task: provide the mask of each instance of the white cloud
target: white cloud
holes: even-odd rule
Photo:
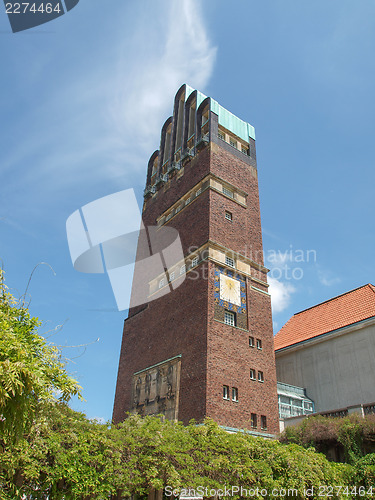
[[[319,281],[323,286],[327,286],[327,287],[335,285],[341,282],[341,280],[339,277],[335,277],[331,271],[328,271],[324,269],[319,265],[318,264],[316,265],[318,276]]]
[[[268,281],[270,286],[269,289],[271,296],[272,312],[277,313],[281,312],[287,308],[290,304],[291,300],[291,296],[296,290],[294,286],[290,283],[284,283],[277,280],[269,276]]]
[[[91,420],[95,422],[96,423],[100,424],[104,424],[108,421],[102,417],[94,417],[89,420]]]
[[[144,42],[144,32],[157,31],[162,43],[162,50],[157,46],[139,59],[135,58],[129,66],[129,62],[124,63],[117,76],[116,90],[111,105],[111,122],[116,125],[118,137],[127,138],[124,148],[135,156],[141,151],[151,156],[152,152],[159,147],[160,130],[166,118],[172,114],[174,94],[184,82],[200,90],[205,88],[212,73],[216,54],[216,50],[211,44],[206,32],[199,0],[181,0],[177,2],[167,2],[159,20],[150,20],[133,42],[139,48]],[[162,24],[164,18],[168,21],[164,31]]]
[[[19,189],[20,178],[28,193],[39,191],[38,205],[67,199],[67,191],[78,190],[80,185],[97,188],[103,180],[115,189],[143,185],[148,158],[159,145],[160,131],[165,119],[173,113],[173,98],[181,84],[186,83],[204,91],[212,73],[216,52],[209,39],[203,20],[200,0],[159,1],[156,9],[153,0],[147,0],[142,8],[125,6],[117,13],[124,16],[123,26],[118,18],[111,37],[100,39],[91,50],[99,52],[98,64],[71,65],[65,74],[61,68],[56,68],[61,74],[52,74],[46,47],[42,57],[38,83],[42,86],[43,99],[37,105],[26,108],[9,123],[9,134],[14,129],[14,136],[19,135],[23,137],[16,147],[2,153],[3,172],[8,171],[7,190],[11,201],[16,201],[13,193]],[[76,40],[72,38],[68,51],[73,52]],[[88,53],[82,52],[81,57],[90,57]],[[53,77],[53,84],[47,85]],[[85,198],[82,203],[92,200]]]
[[[283,266],[289,262],[293,262],[293,257],[292,253],[288,250],[277,250],[269,249],[265,255],[267,264],[268,265],[272,268],[278,268]]]

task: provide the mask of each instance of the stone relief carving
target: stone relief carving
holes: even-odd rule
[[[177,357],[157,365],[146,369],[133,375],[132,384],[132,406],[131,413],[138,413],[142,415],[156,415],[160,414],[171,420],[177,420],[178,416],[178,404],[179,394],[181,358]]]

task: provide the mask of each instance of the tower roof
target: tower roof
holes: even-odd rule
[[[275,349],[276,351],[305,341],[372,317],[375,317],[375,288],[371,283],[347,292],[295,314],[281,329],[274,338]]]
[[[246,141],[251,137],[255,140],[255,130],[253,126],[239,118],[219,104],[218,102],[211,98],[210,99],[210,109],[218,115],[218,121],[220,125],[229,130],[239,137]],[[197,90],[196,91],[188,85],[184,83],[175,95],[178,96],[182,89],[185,89],[185,102],[193,92],[197,92],[197,108],[208,97]]]

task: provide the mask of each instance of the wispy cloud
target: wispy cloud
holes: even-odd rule
[[[292,295],[296,290],[294,286],[290,283],[285,283],[271,277],[268,277],[268,281],[270,286],[269,289],[271,296],[272,312],[277,313],[281,312],[287,308],[290,304]]]
[[[160,129],[164,121],[172,112],[173,97],[183,82],[200,89],[205,89],[213,70],[216,52],[209,39],[204,25],[200,2],[196,0],[182,0],[167,4],[168,11],[162,13],[162,20],[167,15],[168,20],[165,31],[161,29],[160,23],[153,21],[145,28],[149,31],[157,30],[162,42],[162,51],[159,55],[160,47],[156,47],[141,58],[133,60],[130,69],[128,64],[123,64],[117,75],[117,89],[112,100],[111,121],[115,124],[118,137],[127,137],[127,141],[123,143],[123,151],[136,158],[139,152],[150,154],[159,146]],[[144,31],[135,42],[137,48],[144,43]],[[132,78],[127,78],[130,71]]]
[[[102,417],[94,417],[89,420],[91,420],[96,423],[101,424],[106,424],[107,421]]]
[[[334,276],[332,272],[322,268],[322,266],[317,264],[316,267],[319,281],[322,285],[327,287],[335,285],[341,282],[341,278]]]
[[[61,66],[55,68],[62,73],[53,76],[47,52],[41,55],[37,80],[34,85],[45,85],[40,91],[43,97],[37,105],[31,105],[20,113],[11,115],[14,121],[9,121],[9,135],[21,135],[23,140],[3,151],[2,172],[8,171],[7,187],[10,201],[15,202],[14,192],[19,190],[20,182],[29,188],[38,190],[40,205],[51,200],[66,199],[66,193],[80,190],[81,185],[97,187],[104,180],[112,189],[143,185],[147,161],[152,152],[159,147],[160,130],[164,121],[172,112],[174,94],[183,82],[204,90],[212,74],[216,52],[210,41],[203,21],[202,2],[198,0],[161,1],[156,10],[151,0],[146,0],[143,10],[147,15],[130,17],[129,7],[119,8],[119,15],[123,11],[126,30],[117,22],[112,39],[96,40],[92,50],[108,53],[108,57],[100,58],[101,64],[69,65],[70,72],[63,73]],[[68,51],[73,51],[74,38]],[[22,72],[28,73],[27,63]],[[53,78],[53,85],[48,81]]]

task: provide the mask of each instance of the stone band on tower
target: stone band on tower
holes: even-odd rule
[[[192,418],[201,423],[208,416],[227,429],[246,429],[256,434],[269,436],[279,432],[271,306],[267,282],[267,270],[264,266],[260,216],[254,128],[225,109],[212,99],[184,84],[176,94],[173,114],[162,127],[160,149],[151,156],[148,166],[143,213],[143,226],[171,227],[178,231],[183,247],[183,260],[146,284],[150,300],[143,306],[131,307],[124,326],[113,415],[115,423],[126,418],[126,413],[159,414],[188,423]],[[132,289],[143,272],[137,261]],[[172,287],[174,280],[180,280],[180,286]]]

